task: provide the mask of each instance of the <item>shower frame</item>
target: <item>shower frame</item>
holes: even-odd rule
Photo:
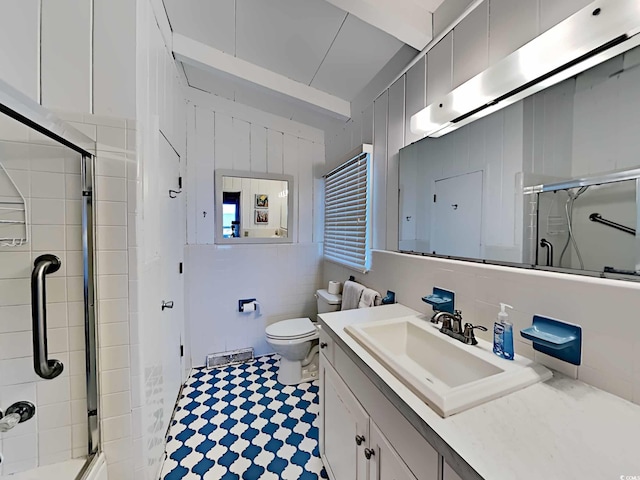
[[[95,156],[89,150],[95,151],[95,142],[53,115],[48,111],[0,79],[0,114],[6,115],[81,155],[82,223],[82,243],[85,351],[87,410],[87,456],[83,467],[77,475],[77,479],[84,478],[101,450],[100,431],[100,404],[98,380],[98,351],[95,296],[95,233],[94,212]]]

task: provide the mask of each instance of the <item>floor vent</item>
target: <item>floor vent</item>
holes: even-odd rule
[[[218,353],[207,355],[206,360],[206,368],[208,369],[235,364],[252,360],[254,356],[253,348],[245,348],[231,351]]]

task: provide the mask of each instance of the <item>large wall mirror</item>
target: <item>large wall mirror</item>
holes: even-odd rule
[[[640,238],[637,233],[640,213],[640,64],[640,47],[636,47],[494,113],[438,138],[427,138],[406,147],[400,153],[400,172],[399,251],[481,260],[496,263],[592,274],[640,281]]]
[[[256,243],[292,243],[293,205],[293,177],[287,175],[267,174],[226,170],[215,170],[216,221],[215,242],[219,244]]]

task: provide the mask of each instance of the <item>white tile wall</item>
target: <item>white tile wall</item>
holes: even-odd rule
[[[123,448],[115,448],[125,442],[131,443],[131,428],[121,428],[131,416],[131,394],[129,301],[128,212],[127,164],[136,162],[135,142],[136,130],[128,127],[126,120],[86,115],[80,121],[76,115],[60,113],[61,117],[77,120],[73,124],[85,131],[102,132],[95,162],[96,183],[95,195],[97,306],[101,400],[101,417],[104,447],[110,470],[117,471],[121,478],[131,478],[133,471],[127,456],[120,457]],[[52,330],[50,337],[50,350],[71,351],[66,363],[68,376],[61,379],[66,382],[57,389],[52,383],[37,383],[51,403],[46,409],[59,409],[56,415],[46,416],[63,421],[68,418],[68,443],[63,442],[73,456],[86,456],[87,435],[84,345],[84,322],[82,288],[82,276],[71,276],[58,288],[54,282],[48,292],[49,298],[68,299],[67,309],[56,312],[55,304],[49,309],[50,325],[60,327]],[[79,237],[81,233],[79,218],[69,216],[79,214],[80,200],[61,201],[44,199],[31,201],[36,223],[31,230],[44,237],[41,248],[58,249],[66,256],[66,272],[80,274],[81,262]],[[72,170],[73,174],[65,173],[64,189],[79,188],[77,171]],[[63,452],[44,449],[43,463],[61,461]],[[57,196],[59,191],[49,187],[48,195]],[[36,181],[44,185],[47,179],[37,175]],[[55,222],[66,221],[66,227],[59,228]],[[20,462],[22,467],[33,468],[32,463]],[[56,433],[66,436],[67,430],[58,429]],[[29,328],[28,323],[23,320],[24,328]],[[45,210],[38,214],[36,207]],[[39,244],[34,236],[34,246]],[[32,182],[32,188],[40,188]],[[46,424],[38,428],[52,427]],[[14,307],[12,314],[18,315]],[[39,165],[47,165],[39,160]]]
[[[65,225],[81,223],[80,212],[77,208],[67,209],[67,202],[79,203],[81,192],[79,172],[80,156],[57,146],[2,142],[2,149],[13,151],[13,156],[3,156],[2,161],[7,163],[10,177],[15,175],[27,199],[29,216],[33,223],[30,227],[30,243],[20,248],[0,247],[0,257],[3,268],[0,300],[0,408],[5,409],[15,401],[30,400],[37,406],[35,420],[20,425],[11,431],[0,435],[5,460],[0,469],[1,474],[9,474],[37,466],[86,455],[87,434],[85,428],[72,432],[75,422],[72,416],[71,402],[72,394],[77,395],[78,383],[84,393],[85,374],[84,363],[84,331],[75,324],[74,301],[82,301],[82,284],[78,269],[79,253],[73,250],[79,245],[80,229],[67,229]],[[34,375],[32,363],[30,290],[29,281],[34,258],[44,253],[54,253],[61,258],[64,267],[47,278],[48,322],[49,351],[52,357],[62,361],[66,368],[60,377],[47,382]],[[1,128],[0,138],[18,138],[9,129]],[[81,369],[71,354],[78,353],[81,360]],[[86,407],[81,421],[86,425]]]
[[[530,357],[548,366],[640,405],[640,371],[637,353],[640,346],[640,324],[636,321],[640,284],[587,277],[491,266],[379,251],[373,251],[373,269],[366,275],[355,275],[359,280],[380,291],[392,290],[396,292],[397,301],[419,311],[427,313],[431,310],[420,298],[437,286],[453,290],[456,294],[456,307],[462,310],[464,321],[491,327],[497,316],[500,301],[515,306],[510,318],[513,322],[516,353]],[[532,318],[535,314],[547,316],[579,325],[583,327],[582,364],[576,367],[533,351],[531,345],[519,335],[519,331],[531,324]],[[324,261],[324,280],[343,280],[353,273],[347,269]],[[487,332],[477,332],[480,337],[491,342],[491,328]]]
[[[96,257],[99,354],[101,406],[101,436],[110,476],[115,468],[124,478],[131,478],[132,470],[122,469],[122,462],[131,456],[131,450],[126,451],[118,445],[131,443],[131,429],[126,427],[126,419],[130,419],[132,410],[131,402],[129,316],[129,269],[127,233],[130,228],[128,214],[127,164],[135,161],[136,150],[130,150],[128,138],[136,134],[135,130],[128,129],[126,120],[113,118],[85,117],[85,124],[94,123],[97,131],[98,153],[96,160],[96,207],[95,211],[97,252]]]
[[[193,365],[204,365],[206,354],[253,346],[257,355],[273,352],[265,339],[264,330],[270,323],[288,318],[313,317],[317,312],[314,294],[318,288],[322,288],[321,267],[321,244],[312,243],[308,244],[278,245],[206,246],[187,246],[185,272],[187,276],[185,287],[186,296],[187,316],[192,334],[190,340]],[[242,298],[257,298],[260,304],[260,312],[247,314],[237,312],[238,300]]]

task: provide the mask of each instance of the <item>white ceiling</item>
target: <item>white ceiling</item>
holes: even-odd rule
[[[163,0],[173,31],[213,48],[349,102],[353,100],[384,68],[396,56],[407,57],[407,51],[418,52],[396,38],[323,0]],[[240,97],[256,99],[256,95],[264,92],[246,85],[235,85],[233,78],[185,65],[185,73],[191,86],[240,101]],[[416,3],[422,7],[434,10],[443,0],[404,0]],[[281,101],[280,96],[267,95],[271,101]],[[293,103],[284,107],[285,111],[297,106]]]

